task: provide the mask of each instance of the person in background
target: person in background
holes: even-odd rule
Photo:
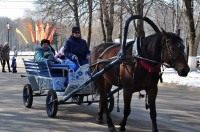
[[[56,63],[60,63],[60,61],[55,58],[52,51],[51,50],[50,46],[49,48],[50,44],[50,41],[46,39],[43,39],[41,42],[41,47],[39,47],[37,48],[35,53],[34,60],[37,62],[43,62],[47,61],[47,63],[51,65],[51,64]],[[51,61],[49,58],[45,58],[44,55],[45,52],[48,52],[50,54],[51,58]]]
[[[9,44],[10,43],[6,42],[3,47],[1,51],[1,56],[3,61],[2,68],[2,72],[6,72],[5,69],[5,65],[7,61],[7,64],[9,72],[13,72],[10,70],[10,66],[9,62],[10,56],[9,57],[10,49]]]
[[[14,56],[15,57],[16,46],[13,46],[13,50]]]
[[[64,48],[64,55],[65,55],[67,59],[66,58],[66,63],[69,67],[75,71],[79,68],[79,64],[80,65],[88,64],[88,61],[90,57],[90,52],[87,44],[85,40],[81,38],[80,32],[80,28],[78,27],[73,27],[72,29],[72,33],[69,39],[66,40]],[[65,84],[63,85],[67,86],[68,82],[68,78],[67,76]]]
[[[18,50],[15,50],[14,55],[14,57],[17,57],[18,53]]]
[[[4,45],[0,44],[0,61],[2,66],[2,63],[1,52],[3,46]]]
[[[12,71],[13,73],[17,73],[17,68],[16,70],[17,66],[16,59],[13,55],[12,61],[11,68],[12,66]]]

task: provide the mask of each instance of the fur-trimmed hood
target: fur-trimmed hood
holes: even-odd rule
[[[47,50],[46,51],[43,47],[39,46],[38,45],[37,49],[34,50],[39,51],[43,51],[41,52],[51,51],[50,47],[49,46]]]

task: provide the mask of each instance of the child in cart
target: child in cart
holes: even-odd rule
[[[64,54],[64,47],[61,47],[59,52],[55,55],[55,59],[56,57],[61,63],[62,64],[66,64],[66,59],[67,59]]]
[[[53,63],[56,64],[60,64],[60,62],[53,62],[53,60],[51,54],[49,52],[45,52],[44,54],[44,58],[48,59],[49,60]]]

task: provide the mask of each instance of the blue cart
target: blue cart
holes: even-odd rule
[[[23,58],[24,66],[25,64],[26,74],[21,76],[23,77],[27,77],[29,81],[29,84],[25,84],[23,90],[23,102],[25,107],[30,108],[32,107],[33,101],[33,97],[44,96],[46,96],[46,107],[47,115],[50,117],[55,117],[57,113],[58,107],[58,105],[63,104],[79,104],[86,103],[90,104],[94,102],[99,102],[99,99],[94,98],[95,91],[94,90],[91,83],[92,79],[89,69],[89,65],[87,64],[84,65],[79,67],[79,68],[76,72],[71,69],[68,68],[67,65],[61,64],[54,64],[50,66],[46,63],[48,62],[39,63],[32,60],[24,60]],[[111,93],[113,94],[108,96],[109,108],[110,113],[113,110],[114,106],[114,100],[113,93]],[[67,75],[69,83],[67,87],[64,84]]]

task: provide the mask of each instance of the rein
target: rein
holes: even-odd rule
[[[150,72],[159,72],[161,71],[160,68],[162,64],[162,59],[161,61],[161,62],[160,62],[153,60],[147,58],[141,57],[142,53],[142,48],[141,50],[142,44],[142,37],[138,36],[140,37],[137,37],[135,42],[132,47],[132,57],[134,57],[138,59],[139,59],[140,64],[146,69]],[[146,61],[156,63],[158,64],[154,66],[148,64]]]
[[[141,55],[141,53],[136,55],[133,54],[132,56],[139,59],[141,64],[142,64],[142,66],[148,70],[150,71],[148,72],[159,72],[161,71],[157,69],[161,67],[162,66],[163,68],[163,65],[167,67],[173,67],[174,69],[175,65],[175,59],[172,55],[171,51],[168,44],[169,40],[170,39],[165,39],[165,42],[163,46],[162,45],[161,56],[161,61],[158,62],[158,61],[153,60],[139,56]],[[166,46],[168,53],[171,59],[171,65],[168,64],[163,62],[163,57],[165,46]],[[141,51],[141,47],[138,47],[139,46],[141,46],[141,38],[140,41],[137,41],[137,48],[138,51]],[[158,64],[156,66],[152,66],[146,63],[146,61],[156,63]],[[133,47],[134,49],[134,46]]]

